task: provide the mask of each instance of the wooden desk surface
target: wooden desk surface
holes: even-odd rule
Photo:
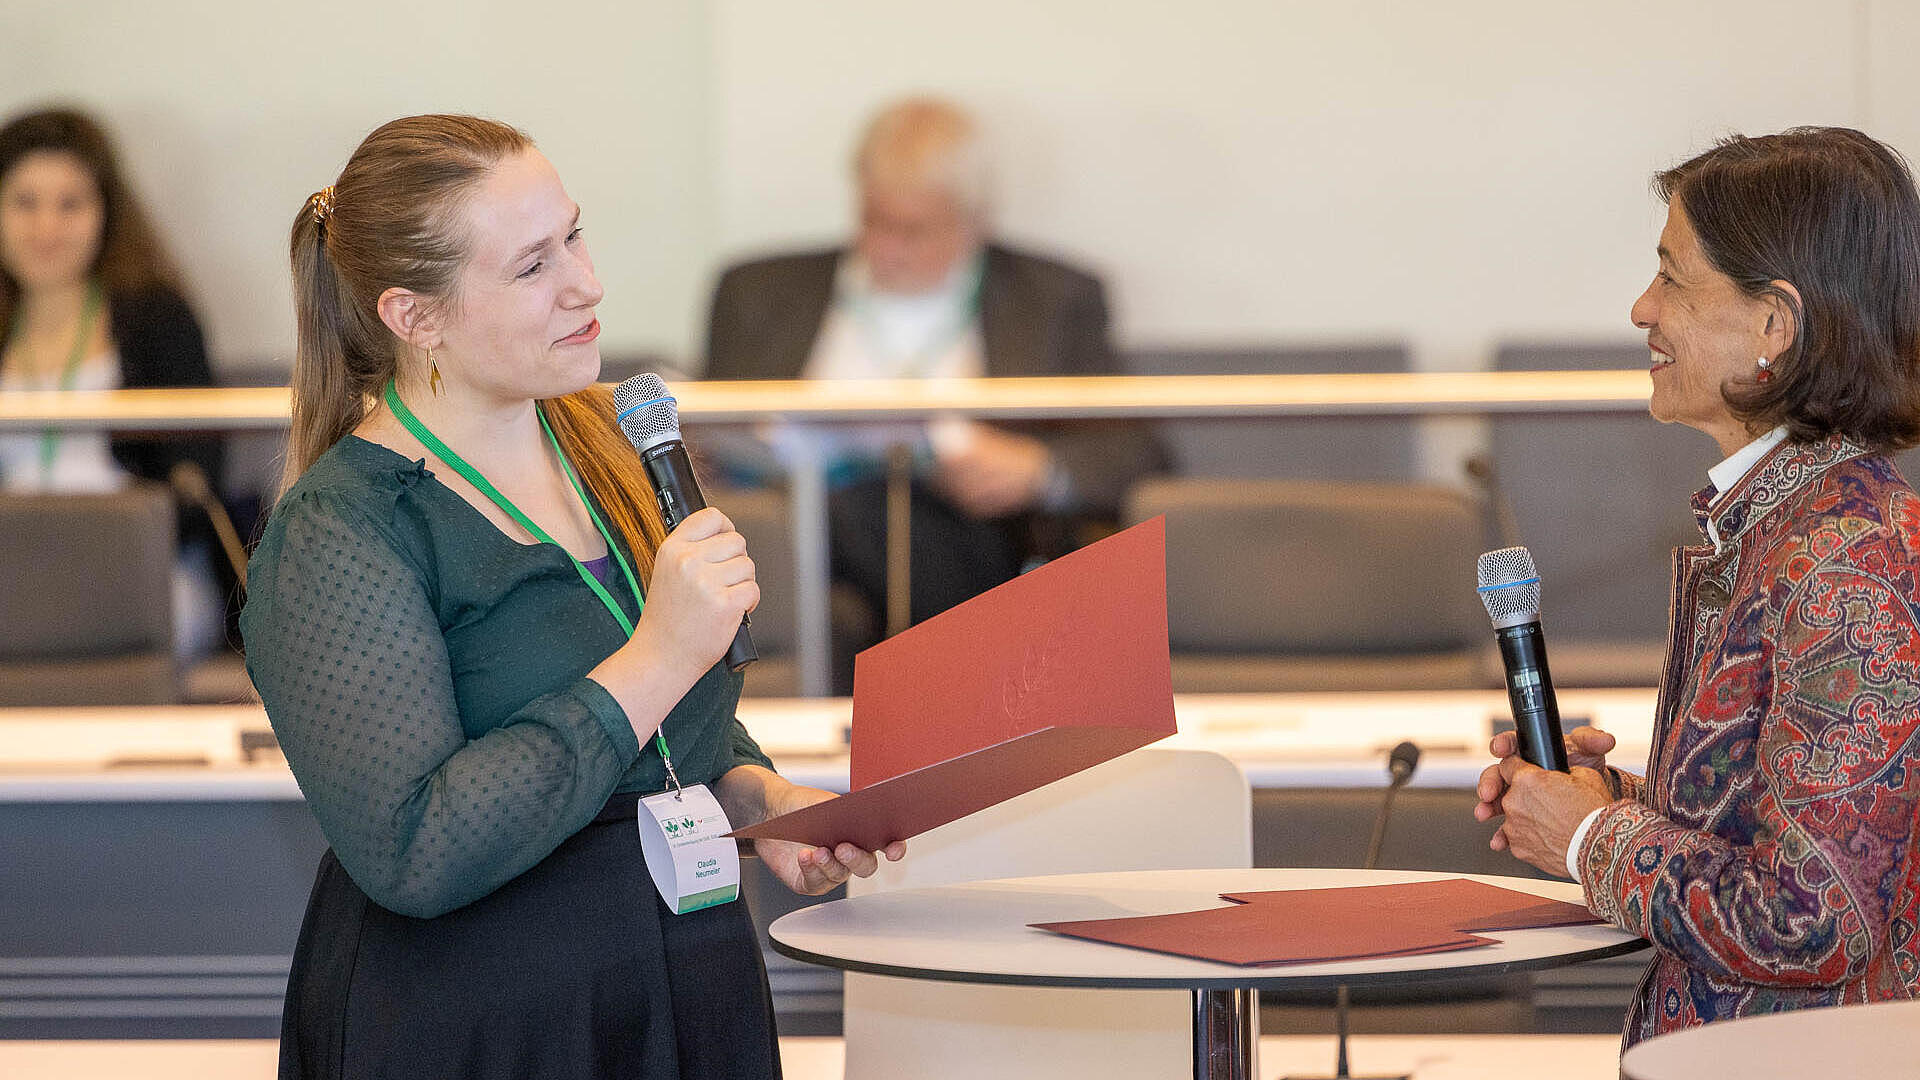
[[[995,419],[1242,417],[1302,415],[1451,415],[1505,412],[1641,412],[1651,388],[1644,370],[1616,371],[1464,372],[1076,377],[913,380],[680,382],[673,386],[683,420],[698,423],[750,423],[759,421],[840,422],[919,420],[952,413]],[[228,430],[285,427],[289,413],[289,391],[283,387],[119,390],[98,392],[0,391],[0,430],[60,427],[129,430]]]
[[[1216,751],[1236,762],[1255,787],[1374,787],[1384,785],[1386,751],[1406,738],[1424,748],[1415,786],[1468,788],[1489,761],[1484,749],[1493,718],[1508,716],[1506,697],[1499,690],[1290,694],[1200,694],[1175,697],[1179,733],[1159,745]],[[249,763],[241,734],[269,730],[263,708],[248,705],[0,710],[0,802],[299,800],[300,794],[282,759],[270,752]],[[746,699],[738,715],[785,775],[803,784],[846,790],[851,699]],[[1634,770],[1647,756],[1655,694],[1651,689],[1561,690],[1559,701],[1566,724],[1592,723],[1614,733],[1621,743],[1612,758]]]

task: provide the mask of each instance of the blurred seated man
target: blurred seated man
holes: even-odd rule
[[[850,247],[784,254],[735,265],[721,276],[711,307],[706,376],[715,379],[911,378],[1114,374],[1102,283],[1081,270],[992,241],[987,212],[987,167],[976,125],[965,112],[946,102],[917,98],[887,107],[871,122],[854,155],[859,225]],[[916,465],[911,498],[911,619],[920,622],[1094,536],[1114,518],[1124,490],[1134,478],[1162,467],[1163,455],[1149,427],[1130,423],[1100,422],[988,425],[948,417],[920,429],[830,433],[825,447],[835,488],[830,507],[833,572],[879,612],[885,610],[886,548],[885,447],[902,442],[914,448]]]

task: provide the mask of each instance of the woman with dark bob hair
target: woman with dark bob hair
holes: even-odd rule
[[[1692,501],[1703,542],[1676,551],[1668,651],[1645,779],[1606,764],[1613,737],[1588,727],[1567,735],[1571,774],[1544,771],[1519,759],[1513,735],[1498,736],[1479,788],[1478,818],[1506,817],[1491,843],[1546,871],[1578,880],[1593,911],[1651,941],[1655,956],[1626,1021],[1625,1044],[1679,1028],[1751,1014],[1920,996],[1920,860],[1915,844],[1920,805],[1920,501],[1884,453],[1920,441],[1920,207],[1909,168],[1893,150],[1852,129],[1803,128],[1761,138],[1732,138],[1655,179],[1669,209],[1655,279],[1631,310],[1652,351],[1652,414],[1713,436],[1726,457]]]

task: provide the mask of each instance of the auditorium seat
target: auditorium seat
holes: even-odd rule
[[[798,695],[799,677],[795,654],[794,561],[785,494],[780,490],[723,488],[703,492],[711,505],[721,508],[746,540],[761,591],[760,606],[750,615],[752,636],[760,658],[746,669],[744,694],[783,697]]]
[[[8,555],[0,564],[0,700],[0,706],[48,706],[170,704],[178,700],[178,677],[171,649],[171,583],[175,552],[175,508],[167,488],[139,482],[118,493],[94,495],[0,495],[0,535],[10,538]]]
[[[786,491],[769,488],[750,489],[729,487],[706,491],[709,503],[725,512],[748,543],[761,591],[760,606],[751,614],[753,639],[760,658],[747,668],[743,693],[760,697],[793,697],[801,695],[797,645],[795,558]],[[829,589],[830,624],[836,655],[848,655],[852,642],[873,640],[878,631],[877,617],[852,589],[836,584]]]
[[[1175,692],[1308,691],[1351,689],[1463,689],[1499,685],[1488,662],[1486,617],[1474,595],[1474,563],[1485,542],[1479,505],[1462,491],[1434,485],[1191,478],[1148,478],[1130,491],[1124,515],[1129,524],[1166,514],[1169,630]]]
[[[1643,686],[1657,684],[1664,652],[1672,548],[1700,539],[1689,505],[1690,495],[1706,483],[1706,471],[1722,457],[1711,439],[1687,427],[1660,424],[1643,411],[1582,416],[1499,414],[1490,421],[1490,453],[1519,531],[1518,542],[1531,549],[1543,581],[1542,621],[1549,635],[1552,672],[1560,686]],[[1596,370],[1646,367],[1648,354],[1643,343],[1520,343],[1501,346],[1494,359],[1497,370]]]

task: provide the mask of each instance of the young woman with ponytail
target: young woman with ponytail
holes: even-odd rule
[[[681,784],[708,784],[735,827],[832,797],[782,780],[733,715],[742,680],[718,662],[758,591],[743,540],[719,510],[704,510],[667,535],[598,377],[598,285],[572,203],[552,167],[516,129],[474,117],[419,116],[383,125],[297,214],[291,244],[299,338],[286,485],[254,559],[243,625],[250,671],[290,764],[328,839],[293,964],[283,1027],[281,1076],[771,1077],[779,1071],[770,1000],[752,925],[740,901],[674,915],[651,884],[636,826],[639,799],[667,786],[666,746]],[[874,852],[762,842],[758,854],[793,889],[816,894],[877,866]]]

